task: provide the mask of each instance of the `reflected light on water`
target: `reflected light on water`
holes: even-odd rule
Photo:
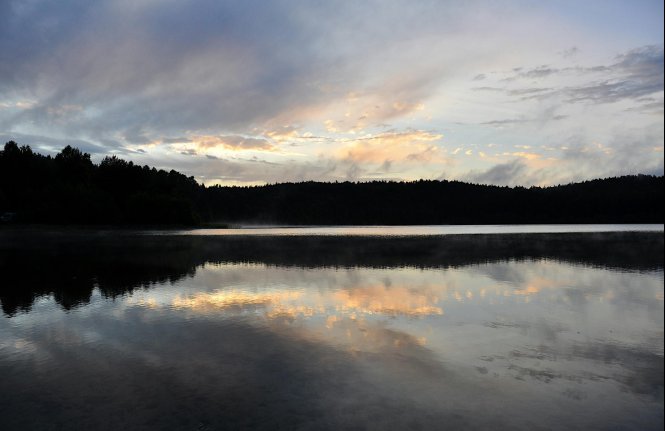
[[[663,418],[663,272],[662,265],[615,262],[606,267],[577,260],[582,253],[565,254],[569,260],[547,257],[489,260],[486,254],[450,265],[433,260],[429,266],[383,264],[401,259],[375,260],[373,255],[357,266],[287,263],[301,256],[289,255],[279,264],[243,260],[246,255],[226,254],[196,260],[178,248],[153,261],[153,250],[131,254],[122,274],[91,257],[84,276],[70,277],[61,261],[43,280],[31,272],[9,279],[21,288],[0,290],[4,315],[0,323],[0,424],[12,429],[85,427],[127,429],[144,427],[159,429],[440,429],[443,424],[454,429],[662,429]],[[259,253],[252,254],[274,263],[275,257]],[[196,252],[212,244],[205,242],[195,248]]]
[[[186,297],[176,296],[169,305],[175,308],[188,309],[203,313],[244,311],[251,310],[262,310],[266,316],[290,315],[294,317],[298,315],[309,317],[318,314],[334,313],[344,315],[377,314],[387,316],[399,315],[410,316],[443,315],[443,309],[435,305],[439,300],[428,288],[424,293],[418,289],[392,286],[360,286],[350,289],[307,291],[303,290],[297,291],[292,290],[261,292],[249,292],[237,289],[229,290],[217,290],[210,292],[200,292]],[[140,306],[155,308],[159,306],[156,298],[146,298],[138,301],[129,300],[128,304],[134,303]]]
[[[250,235],[287,236],[415,236],[469,234],[541,233],[620,232],[662,232],[664,228],[662,224],[553,224],[539,225],[533,224],[531,225],[434,225],[412,226],[322,226],[318,227],[300,226],[260,226],[240,227],[228,229],[200,229],[177,231],[150,232],[151,236],[163,234],[219,236]]]
[[[662,314],[662,277],[659,272],[634,274],[579,267],[544,260],[530,262],[475,265],[462,269],[436,270],[355,268],[351,269],[318,268],[296,270],[264,265],[215,264],[202,267],[193,279],[168,287],[135,293],[124,298],[124,306],[185,312],[190,317],[199,315],[211,319],[249,318],[275,329],[286,323],[297,328],[299,336],[312,337],[335,344],[352,341],[356,349],[363,350],[363,341],[368,345],[367,350],[376,350],[376,339],[367,336],[374,327],[397,330],[415,340],[426,340],[433,353],[449,355],[446,335],[461,331],[460,326],[467,328],[501,328],[510,331],[503,336],[527,338],[532,345],[583,338],[612,339],[618,343],[633,343],[635,334],[648,328],[658,331],[658,325],[653,326],[653,319]],[[485,338],[490,346],[495,335],[484,330],[470,337],[460,335],[455,344],[466,346],[465,356],[469,354],[469,345]],[[344,336],[331,332],[332,328],[344,332]]]
[[[171,305],[176,308],[187,308],[202,312],[219,311],[231,308],[241,308],[261,306],[264,307],[280,307],[286,301],[292,301],[296,300],[302,296],[302,292],[285,291],[254,293],[235,290],[229,291],[216,291],[208,293],[199,293],[186,298],[178,297],[174,298]]]

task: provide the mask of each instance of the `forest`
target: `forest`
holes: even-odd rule
[[[114,156],[107,156],[98,164],[93,163],[89,154],[68,145],[54,157],[37,153],[10,140],[0,152],[0,224],[108,225],[117,226],[198,226],[215,224],[334,225],[486,224],[595,223],[664,223],[664,176],[634,175],[594,180],[548,187],[513,187],[485,185],[443,180],[347,182],[311,182],[271,184],[260,186],[206,186],[175,170],[167,171],[147,166],[141,166]]]

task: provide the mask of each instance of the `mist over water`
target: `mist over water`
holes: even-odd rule
[[[462,429],[662,429],[663,420],[663,233],[526,234],[381,238],[357,237],[255,237],[110,235],[95,233],[65,235],[51,232],[17,242],[11,234],[1,235],[0,252],[2,318],[0,322],[0,423],[3,429]]]

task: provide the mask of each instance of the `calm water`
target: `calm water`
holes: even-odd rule
[[[657,232],[455,235],[412,237],[140,235],[136,233],[80,232],[0,233],[0,429],[174,429],[178,430],[255,429],[419,429],[663,429],[663,233]]]
[[[262,235],[311,236],[420,236],[462,234],[502,234],[525,233],[581,233],[614,232],[663,232],[664,226],[657,224],[583,224],[577,225],[565,224],[551,225],[435,225],[413,226],[331,226],[309,227],[300,226],[292,227],[267,227],[257,226],[226,229],[200,229],[177,231],[148,232],[148,234],[209,235]]]

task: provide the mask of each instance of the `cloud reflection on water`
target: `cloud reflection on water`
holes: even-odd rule
[[[307,429],[408,429],[473,428],[516,429],[555,428],[603,429],[612,426],[637,429],[660,428],[663,418],[663,271],[659,270],[612,270],[543,258],[480,263],[456,267],[310,267],[247,263],[204,263],[183,277],[168,279],[109,297],[97,286],[86,303],[65,311],[49,296],[40,296],[30,309],[0,320],[0,414],[12,428],[53,428],[94,423],[104,430],[121,427],[271,429],[281,427]]]
[[[654,324],[662,315],[662,272],[630,274],[544,261],[475,265],[462,269],[424,271],[406,268],[386,270],[363,268],[341,270],[335,269],[297,270],[261,265],[206,265],[199,274],[213,290],[201,292],[197,286],[191,295],[183,296],[181,287],[175,289],[175,298],[163,297],[162,307],[223,319],[247,317],[273,331],[283,332],[353,352],[393,352],[408,346],[424,347],[436,358],[459,367],[470,365],[503,379],[509,377],[521,380],[532,378],[544,384],[561,377],[567,382],[615,381],[621,389],[658,398],[658,391],[644,391],[644,374],[663,373],[656,360],[662,359],[662,343],[657,340],[663,324]],[[585,353],[590,345],[606,346],[603,351],[633,352],[642,359],[638,367]],[[631,388],[631,381],[640,387]]]

